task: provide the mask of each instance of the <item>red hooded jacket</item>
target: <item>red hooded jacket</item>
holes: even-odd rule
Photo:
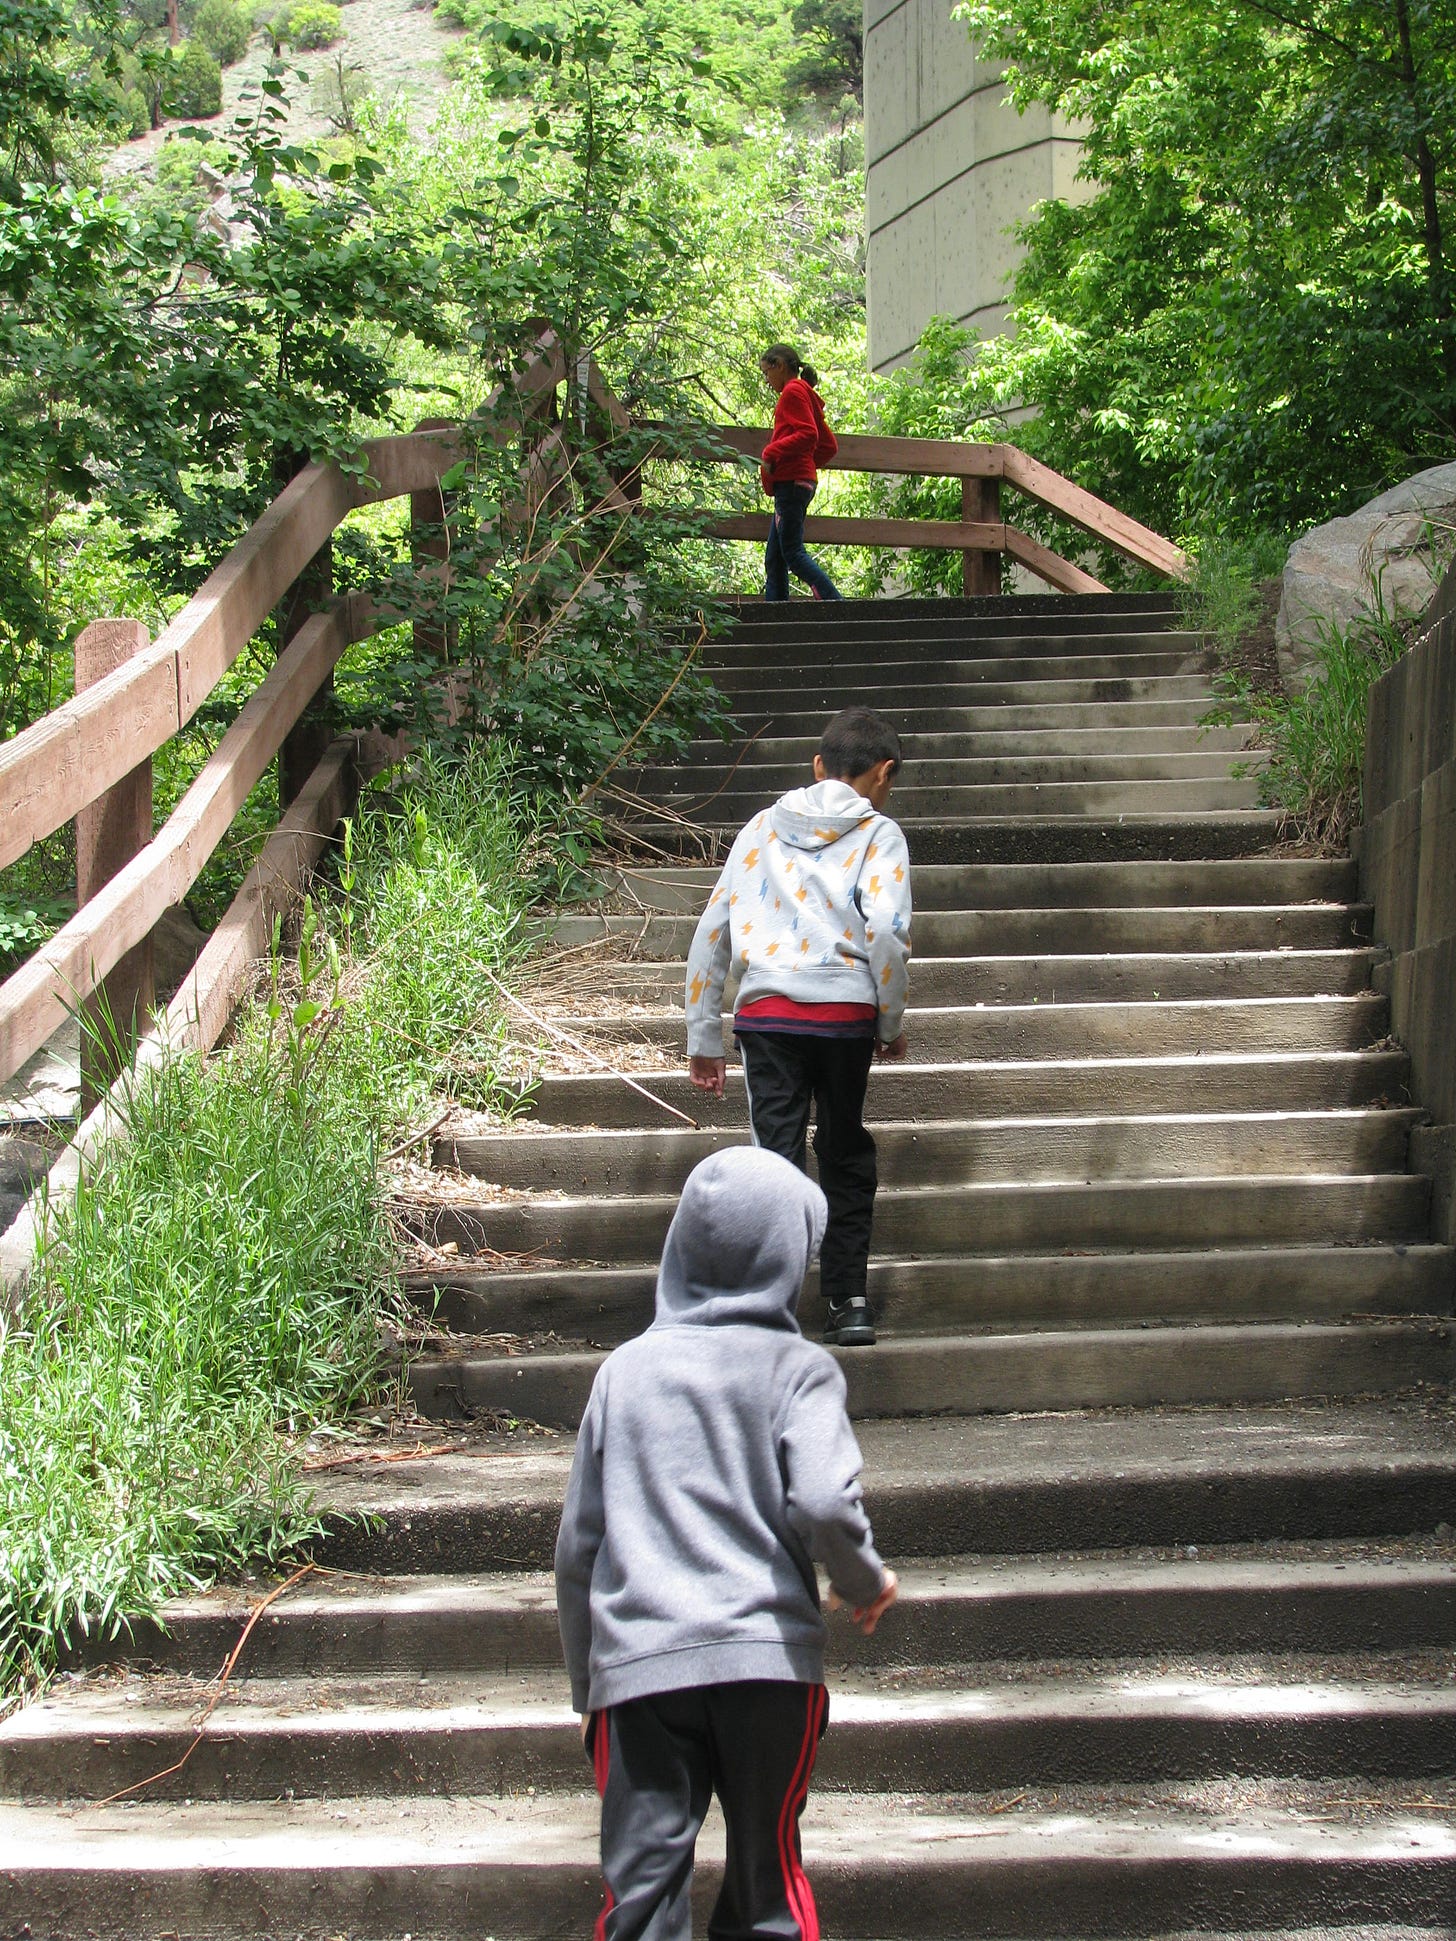
[[[790,380],[778,395],[771,438],[761,456],[768,489],[783,483],[817,484],[819,466],[830,463],[838,451],[837,441],[826,420],[823,403],[815,390],[800,376]]]

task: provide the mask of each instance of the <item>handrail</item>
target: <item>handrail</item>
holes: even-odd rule
[[[164,912],[188,892],[282,742],[347,647],[370,629],[360,596],[347,596],[306,623],[256,689],[159,832],[0,987],[0,1072],[11,1074],[61,1026],[69,1010],[94,991],[125,954],[148,935]]]
[[[362,448],[363,474],[346,474],[332,463],[312,463],[297,475],[218,565],[151,647],[0,746],[0,869],[14,861],[34,843],[59,828],[186,725],[298,575],[348,514],[359,507],[434,487],[460,456],[460,433],[432,430],[369,441]],[[528,395],[561,383],[565,364],[553,341],[522,373],[515,388]]]
[[[150,646],[0,747],[0,868],[103,796],[190,720],[280,599],[344,518],[359,506],[435,489],[463,452],[463,427],[431,427],[365,444],[356,473],[323,462],[309,465],[285,488]],[[0,986],[0,1077],[15,1071],[191,887],[251,790],[347,647],[399,618],[352,594],[314,615],[289,642],[162,828],[57,934]],[[961,478],[964,506],[995,510],[1002,480],[1139,562],[1178,576],[1189,566],[1180,549],[1011,446],[847,434],[839,440],[838,468]],[[1008,553],[1055,587],[1068,592],[1106,592],[1096,579],[999,517],[973,516],[958,520],[822,518],[809,521],[809,535],[827,543],[962,549],[969,560]],[[547,330],[509,389],[524,399],[552,393],[569,376],[562,348]],[[587,358],[584,388],[613,432],[671,430],[628,414]],[[749,426],[702,427],[724,462],[758,455],[769,434]],[[709,522],[708,532],[729,539],[766,538],[767,516],[743,513]],[[650,516],[652,508],[619,492],[608,496],[613,507]]]
[[[841,434],[836,457],[826,469],[894,475],[1002,480],[1136,563],[1175,578],[1187,577],[1191,562],[1175,544],[1013,446],[1001,443],[968,444],[892,436]],[[921,521],[930,534],[917,539],[884,539],[830,534],[823,519],[813,522],[813,536],[826,543],[958,548],[987,543],[948,537],[946,521]],[[757,459],[771,435],[768,429],[740,426],[711,426],[703,429],[730,453]],[[1091,588],[1107,590],[1091,580]]]

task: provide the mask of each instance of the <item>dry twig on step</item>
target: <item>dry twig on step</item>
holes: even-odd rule
[[[185,1767],[203,1738],[208,1722],[225,1694],[230,1677],[257,1623],[267,1609],[317,1567],[310,1562],[296,1571],[259,1601],[250,1614],[218,1677],[216,1688],[196,1727],[193,1739],[180,1759],[170,1766],[110,1795],[97,1803],[102,1806],[113,1804],[178,1773]]]
[[[568,1045],[608,1075],[616,1078],[648,1101],[695,1130],[701,1130],[700,1124],[688,1114],[673,1106],[612,1065],[580,1040],[549,1021],[500,983],[489,969],[482,966],[484,974],[506,1000],[517,1008],[539,1028]]]

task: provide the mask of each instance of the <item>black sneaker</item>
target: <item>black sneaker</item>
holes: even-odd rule
[[[864,1296],[853,1296],[840,1303],[829,1302],[823,1338],[826,1344],[844,1347],[874,1345],[876,1341],[876,1331],[869,1303]]]

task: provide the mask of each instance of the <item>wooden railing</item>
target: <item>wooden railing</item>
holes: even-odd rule
[[[85,811],[102,815],[150,757],[188,722],[346,516],[360,506],[409,495],[423,556],[442,514],[441,480],[462,455],[460,429],[434,426],[365,445],[361,473],[312,464],[292,481],[153,643],[142,638],[124,662],[0,748],[0,868]],[[300,626],[166,822],[88,896],[73,918],[0,987],[0,1079],[12,1076],[79,1004],[93,999],[122,960],[143,945],[163,912],[186,896],[244,802],[349,647],[399,619],[353,595],[329,600]],[[840,439],[838,468],[962,479],[964,517],[959,521],[811,518],[807,535],[818,543],[959,549],[966,555],[966,585],[999,592],[1003,553],[1065,592],[1106,591],[1095,578],[1000,518],[1000,490],[1008,484],[1143,566],[1181,577],[1187,564],[1179,549],[1011,447],[848,435]],[[353,738],[333,744],[283,821],[163,1022],[173,1041],[205,1049],[215,1042],[244,984],[250,962],[265,950],[273,914],[294,898],[345,807],[361,750]],[[685,449],[682,432],[632,420],[588,360],[569,375],[585,386],[607,431],[639,435],[630,476],[607,503],[650,518],[641,496],[642,447],[665,458]],[[561,348],[547,332],[512,387],[520,395],[515,427],[548,414],[569,374]],[[731,464],[757,459],[768,433],[745,427],[697,427],[692,450]],[[527,471],[536,482],[558,476],[560,431],[545,425]],[[743,514],[718,518],[707,529],[725,539],[763,540],[767,515]]]
[[[971,595],[998,594],[1002,586],[1002,555],[1008,555],[1061,593],[1107,593],[1104,583],[1001,518],[1000,494],[1003,482],[1137,564],[1176,579],[1186,578],[1190,562],[1178,547],[1014,447],[1003,444],[977,444],[847,434],[840,436],[833,470],[959,479],[962,487],[961,521],[822,516],[806,520],[805,541],[822,545],[959,550],[964,555],[963,587]],[[728,462],[757,458],[770,437],[766,429],[719,426],[710,432]],[[714,537],[765,542],[770,518],[764,512],[719,519],[709,528]]]

